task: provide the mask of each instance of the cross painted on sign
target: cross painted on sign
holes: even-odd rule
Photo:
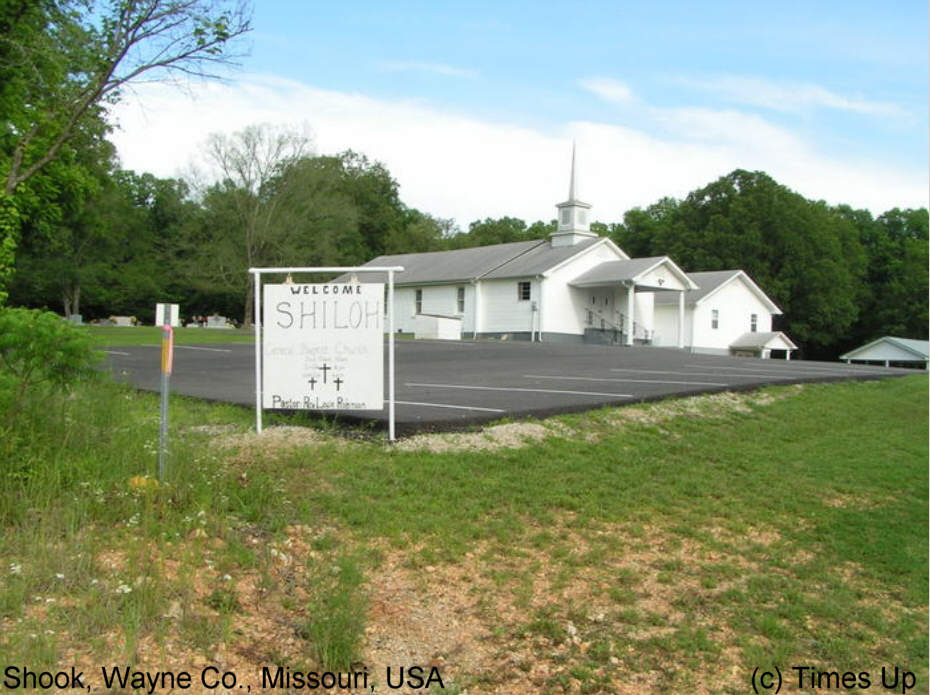
[[[310,385],[311,390],[314,390],[314,388],[317,382],[317,378],[312,377],[307,381]]]
[[[326,384],[327,382],[327,372],[333,367],[331,367],[325,363],[320,367],[318,369],[323,372],[323,383]]]
[[[338,377],[337,378],[333,380],[336,385],[336,390],[339,391],[341,390],[341,385],[344,381],[344,380]]]

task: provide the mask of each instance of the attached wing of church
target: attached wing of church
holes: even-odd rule
[[[397,332],[442,337],[490,338],[547,342],[581,342],[626,345],[641,344],[690,349],[694,352],[752,354],[756,342],[745,334],[771,333],[772,316],[782,312],[742,270],[686,274],[670,257],[631,258],[611,240],[590,231],[589,204],[576,198],[575,154],[573,150],[568,200],[558,204],[558,229],[547,239],[503,244],[449,251],[378,256],[365,266],[403,266],[404,272],[395,275],[394,324]],[[765,343],[754,354],[767,357],[772,346],[789,351],[796,348],[785,335],[785,341]],[[434,328],[452,325],[453,331]]]

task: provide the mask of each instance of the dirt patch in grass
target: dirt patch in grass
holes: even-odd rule
[[[400,451],[427,451],[435,453],[441,453],[453,451],[490,451],[505,448],[521,448],[555,433],[556,429],[537,423],[510,423],[487,427],[478,432],[466,433],[448,433],[415,435],[400,441],[394,446]]]

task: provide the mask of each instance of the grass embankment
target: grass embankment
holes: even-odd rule
[[[179,669],[217,662],[260,691],[260,665],[345,668],[366,661],[383,686],[383,665],[435,664],[449,692],[745,693],[754,666],[809,666],[841,671],[869,671],[876,686],[882,666],[916,670],[922,690],[927,678],[927,378],[916,376],[875,382],[773,388],[754,394],[723,394],[556,418],[542,423],[506,425],[482,434],[414,438],[391,449],[376,441],[349,440],[321,430],[270,429],[260,441],[248,432],[250,412],[176,397],[172,403],[171,485],[161,488],[130,479],[154,470],[158,399],[110,384],[86,385],[67,398],[33,405],[1,439],[0,539],[0,650],[9,662],[37,668],[78,664],[92,673],[111,663]]]

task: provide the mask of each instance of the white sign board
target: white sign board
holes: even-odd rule
[[[323,410],[382,410],[384,405],[383,360],[384,334],[382,320],[384,308],[384,284],[328,283],[324,284],[267,284],[263,285],[262,402],[264,409]]]
[[[155,326],[161,326],[168,325],[174,327],[179,327],[179,304],[156,303]]]

